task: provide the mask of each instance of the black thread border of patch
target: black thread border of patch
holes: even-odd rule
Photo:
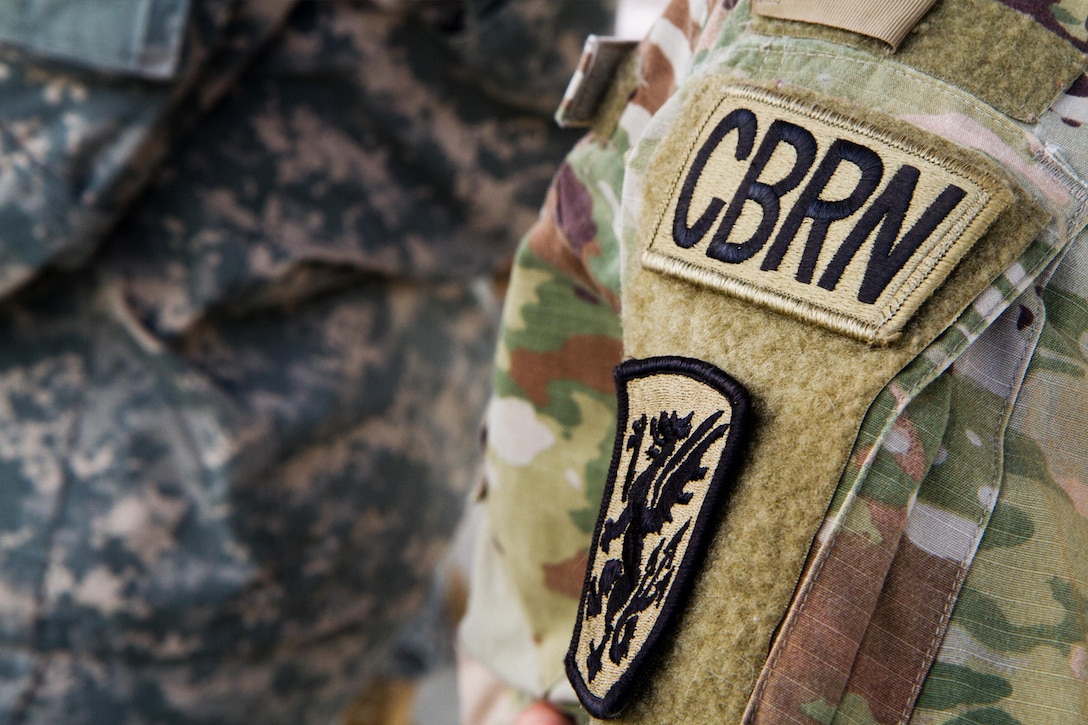
[[[617,393],[617,427],[609,473],[593,535],[575,628],[565,661],[568,679],[586,710],[596,718],[609,719],[618,716],[626,706],[628,697],[642,678],[643,669],[656,653],[665,634],[670,631],[681,615],[695,578],[697,565],[704,557],[722,504],[732,490],[736,475],[736,464],[750,425],[751,404],[748,392],[741,384],[715,366],[700,360],[677,356],[662,356],[624,361],[613,370]],[[629,421],[628,381],[663,373],[682,375],[707,385],[723,395],[732,405],[730,427],[721,456],[713,475],[703,504],[695,519],[690,541],[682,560],[677,567],[677,577],[643,646],[631,659],[625,671],[603,697],[599,698],[589,691],[576,662],[583,621],[586,594],[593,570],[602,529],[615,484]]]

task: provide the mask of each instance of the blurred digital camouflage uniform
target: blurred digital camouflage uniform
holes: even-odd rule
[[[855,439],[803,564],[786,577],[772,541],[748,567],[772,583],[763,589],[731,591],[720,573],[703,571],[675,632],[668,636],[618,722],[674,722],[968,725],[1068,724],[1088,721],[1088,232],[1088,75],[1071,83],[1032,77],[1030,55],[1003,69],[1007,77],[1051,95],[1039,113],[1012,113],[993,100],[1002,89],[960,87],[951,42],[923,72],[871,41],[755,17],[747,0],[675,0],[638,48],[638,74],[612,110],[606,97],[597,125],[560,166],[540,217],[519,248],[504,315],[488,421],[486,522],[463,639],[471,653],[529,698],[546,697],[577,710],[563,667],[585,582],[586,562],[616,438],[616,396],[611,367],[664,339],[672,354],[683,355],[698,325],[661,330],[629,309],[650,310],[641,290],[652,273],[639,267],[645,190],[663,182],[647,174],[661,139],[691,119],[682,111],[700,82],[717,74],[811,91],[893,116],[994,159],[1052,220],[1033,242],[867,403]],[[955,8],[941,1],[904,44],[922,43],[950,9],[1008,18],[1002,34],[962,40],[970,64],[985,65],[990,50],[1018,53],[1019,33],[1036,24],[1051,34],[1041,41],[1055,54],[1088,50],[1088,6],[1081,2],[974,1]],[[752,619],[740,632],[714,627],[715,616],[761,599],[781,601],[777,616]],[[789,501],[789,481],[784,481],[771,509]],[[741,533],[746,523],[726,516],[722,528]],[[757,436],[773,410],[752,424]],[[834,419],[814,418],[817,429]]]
[[[286,0],[25,0],[0,15],[0,425],[0,720],[9,723],[327,723],[370,676],[414,663],[390,660],[400,627],[422,606],[470,483],[491,348],[491,279],[509,260],[512,231],[530,223],[553,167],[570,141],[540,109],[557,101],[585,34],[609,23],[607,3],[522,0],[491,2],[293,2]]]

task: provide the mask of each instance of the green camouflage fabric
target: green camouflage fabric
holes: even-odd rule
[[[609,4],[536,0],[388,7],[367,2],[205,1],[162,3],[124,3],[176,12],[162,24],[181,48],[174,68],[160,74],[161,54],[149,53],[132,68],[104,67],[98,46],[42,54],[30,36],[0,50],[0,415],[0,721],[14,723],[329,723],[372,676],[415,676],[443,647],[415,636],[433,626],[420,611],[435,601],[435,573],[477,472],[478,426],[485,403],[496,314],[494,280],[509,263],[515,231],[531,223],[554,166],[571,143],[535,105],[558,102],[584,35],[610,23]],[[33,21],[64,5],[64,23],[97,10],[97,3],[19,2]],[[533,104],[501,90],[523,71]],[[491,74],[515,41],[524,57]],[[117,30],[139,21],[120,13]]]
[[[473,654],[528,697],[545,697],[578,711],[561,664],[576,618],[588,547],[612,452],[615,400],[610,368],[623,357],[621,260],[632,254],[646,171],[656,143],[678,119],[685,79],[712,72],[797,85],[896,116],[991,157],[1054,218],[1048,227],[932,345],[901,371],[871,405],[785,618],[753,683],[743,722],[839,725],[1025,725],[1088,722],[1088,493],[1088,232],[1088,75],[1075,82],[1034,124],[1009,120],[957,89],[896,67],[893,56],[876,62],[864,52],[824,41],[762,37],[750,31],[747,2],[675,0],[640,45],[640,81],[610,137],[588,136],[570,153],[556,176],[540,219],[521,243],[504,314],[493,397],[488,410],[486,530],[479,542],[473,595],[462,635]],[[1088,4],[1009,0],[1004,4],[1026,14],[1080,50],[1088,49]],[[714,702],[713,663],[701,663],[688,691]],[[662,722],[669,714],[628,710],[618,722]]]

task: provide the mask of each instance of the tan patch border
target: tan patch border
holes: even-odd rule
[[[775,86],[767,87],[751,83],[735,83],[724,89],[693,137],[686,155],[675,176],[654,229],[639,258],[645,268],[691,281],[874,345],[893,343],[911,318],[1015,198],[995,166],[979,154],[955,146],[944,139],[893,117],[860,109],[833,108],[804,91],[792,91],[790,96]],[[979,188],[983,195],[973,206],[960,211],[960,218],[943,234],[937,245],[922,257],[890,295],[892,299],[878,314],[880,322],[872,323],[860,317],[713,270],[650,249],[667,220],[667,212],[678,189],[700,138],[723,104],[735,98],[760,102],[783,110],[804,115],[833,128],[850,131],[937,166]],[[925,140],[926,146],[917,143],[916,136]]]

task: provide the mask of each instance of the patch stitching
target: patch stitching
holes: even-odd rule
[[[584,707],[598,719],[618,716],[665,634],[673,628],[693,584],[695,571],[707,548],[722,505],[733,484],[737,459],[749,424],[750,400],[744,387],[715,366],[690,358],[668,356],[626,361],[613,371],[617,389],[617,430],[607,482],[593,536],[575,629],[565,663],[569,679]],[[649,408],[642,410],[638,421],[631,421],[631,383],[659,376],[681,376],[718,393],[726,406],[702,421],[698,430],[707,429],[702,438],[685,435],[676,441],[686,441],[667,462],[679,468],[691,460],[676,461],[690,444],[695,449],[712,434],[721,415],[729,414],[721,450],[713,462],[704,461],[711,442],[692,464],[703,469],[702,477],[682,480],[676,492],[691,499],[687,484],[708,479],[700,506],[674,536],[677,542],[691,523],[691,533],[664,586],[657,612],[640,647],[628,656],[625,648],[618,674],[602,695],[595,694],[587,681],[594,679],[579,665],[583,631],[591,638],[600,635],[600,623],[591,634],[585,626],[592,599],[596,602],[598,614],[590,616],[599,621],[604,594],[595,572],[605,530],[619,521],[608,518],[625,450],[635,449],[628,461],[628,471],[621,495],[621,503],[633,489],[635,464],[648,456],[641,433],[650,431],[651,436],[662,431],[661,418],[668,417],[672,423],[691,423],[696,409],[681,420],[676,410],[665,410],[647,426]],[[633,512],[620,534],[611,533],[604,547],[619,545],[619,551],[625,552],[636,543],[626,535],[633,530]],[[618,631],[606,620],[604,635],[597,649],[600,654]],[[652,491],[663,491],[673,479],[661,477]],[[660,531],[644,532],[639,539],[643,543]],[[640,557],[640,561],[654,562],[656,553]],[[608,588],[610,610],[616,589]],[[672,523],[673,503],[664,515]],[[639,586],[646,581],[645,572],[640,569]],[[602,564],[602,575],[607,564],[620,561],[616,557]],[[622,605],[631,602],[633,594],[621,600]],[[638,473],[642,474],[653,469],[651,463]],[[661,550],[667,536],[662,536],[657,550]],[[634,612],[635,620],[648,606]],[[596,644],[592,638],[588,645],[590,652]],[[633,510],[628,505],[621,513]]]
[[[814,100],[777,94],[757,86],[738,84],[725,89],[692,136],[683,161],[669,185],[670,192],[640,260],[645,268],[676,276],[821,325],[832,330],[871,343],[892,341],[925,299],[936,290],[959,261],[1014,198],[999,176],[980,155],[968,161],[919,144],[916,140],[889,129],[870,128],[865,120],[851,116],[848,111],[825,107]],[[682,197],[701,181],[707,162],[718,148],[719,138],[700,165],[698,177],[691,174],[699,159],[696,147],[708,148],[717,132],[706,133],[712,122],[720,126],[742,107],[722,116],[721,110],[730,100],[762,103],[774,110],[797,114],[830,130],[854,134],[883,148],[889,147],[907,157],[921,160],[979,191],[966,207],[952,206],[887,281],[895,285],[881,289],[876,299],[885,298],[877,321],[864,320],[860,316],[756,282],[729,275],[721,266],[713,269],[655,250],[672,213],[676,217],[677,191]],[[905,165],[895,171],[881,174],[872,190],[849,215],[831,219],[828,224],[861,214],[855,222],[859,227],[867,212],[883,199]],[[804,186],[792,203],[797,207],[834,146],[844,139],[836,139],[818,160],[813,158],[806,166],[799,180],[781,193],[778,199]],[[777,236],[790,221],[792,207],[776,218],[762,246],[769,246],[768,257],[778,241]],[[885,216],[879,216],[852,254],[874,247],[885,226]],[[709,227],[724,226],[735,204],[713,197],[719,205],[709,221]],[[756,166],[761,148],[748,148],[742,160],[751,168]],[[764,146],[771,129],[753,135],[748,143]],[[918,253],[949,218],[954,218],[925,252]],[[914,228],[905,229],[887,250],[893,253]],[[773,189],[785,180],[769,185],[760,181],[766,160],[751,181]],[[919,128],[917,134],[932,139],[933,144],[953,145]],[[828,190],[826,185],[815,190],[815,202],[829,203],[819,196]],[[734,223],[751,196],[746,195],[730,223]],[[788,245],[803,235],[799,224],[782,255],[788,251]],[[963,239],[973,226],[976,232],[967,242]],[[844,269],[854,262],[853,255],[846,260]],[[912,196],[918,188],[917,178],[911,188]],[[913,211],[913,196],[905,211]],[[800,224],[813,217],[804,214]],[[833,283],[841,282],[843,269]],[[940,201],[940,197],[929,204],[931,208]],[[789,141],[799,154],[801,148]],[[709,228],[698,241],[705,240]],[[738,135],[738,153],[742,142]],[[735,196],[742,193],[739,184]],[[721,137],[731,134],[731,127]],[[777,264],[771,271],[779,273]]]

